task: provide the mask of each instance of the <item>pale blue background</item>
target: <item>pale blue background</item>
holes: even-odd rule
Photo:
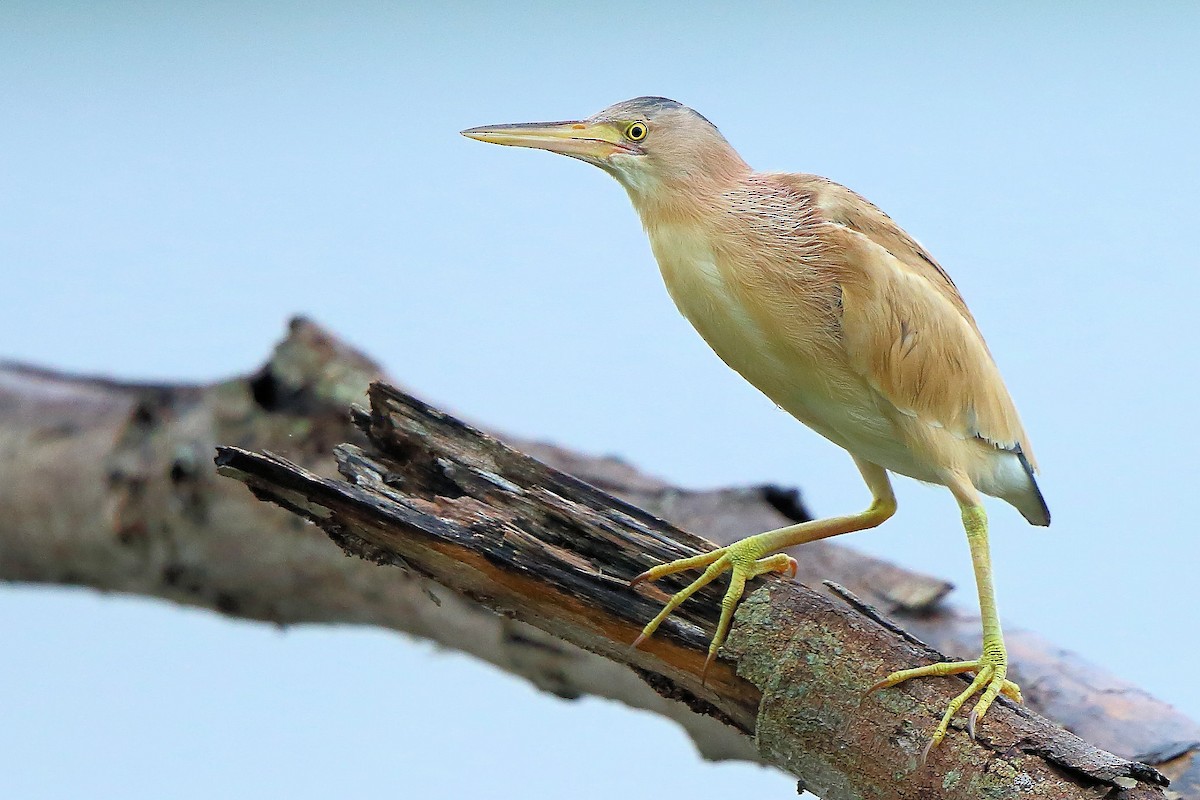
[[[990,4],[970,13],[952,4],[915,13],[896,4],[668,4],[606,0],[563,11],[558,4],[270,4],[2,3],[0,11],[0,354],[49,366],[133,378],[206,380],[249,370],[262,360],[290,314],[304,311],[366,349],[422,395],[498,428],[623,457],[683,485],[798,482],[817,513],[858,510],[867,498],[849,458],[784,415],[720,364],[671,307],[624,192],[599,171],[567,159],[470,143],[455,132],[476,124],[583,116],[631,95],[664,94],[696,106],[759,168],[821,172],[866,194],[924,242],[952,273],[979,319],[1033,435],[1056,525],[1032,530],[1008,507],[992,507],[1001,612],[1200,716],[1193,635],[1200,584],[1196,579],[1197,218],[1200,213],[1200,17],[1194,5]],[[791,796],[790,780],[756,767],[701,765],[672,725],[601,702],[562,703],[468,660],[374,630],[310,628],[281,631],[151,602],[59,589],[0,587],[0,795],[13,798],[344,796],[502,797]],[[847,543],[957,582],[956,602],[973,607],[968,555],[949,493],[902,481],[898,518]]]

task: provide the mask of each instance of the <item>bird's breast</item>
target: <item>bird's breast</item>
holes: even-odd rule
[[[696,329],[714,351],[729,365],[756,385],[782,368],[767,339],[767,335],[736,290],[727,265],[722,264],[706,236],[691,226],[661,225],[650,230],[651,244],[667,290],[680,312]]]
[[[789,272],[737,257],[737,247],[716,248],[701,230],[683,225],[647,226],[651,243],[668,292],[682,314],[687,318],[718,356],[779,406],[827,438],[854,452],[878,457],[882,464],[899,463],[892,421],[879,414],[875,397],[867,385],[847,367],[840,343],[831,332],[828,313],[822,313],[818,287],[803,287],[803,265],[797,265]]]
[[[744,370],[751,369],[760,361],[772,359],[763,331],[733,287],[727,267],[719,263],[716,253],[705,235],[688,226],[657,226],[650,234],[651,244],[668,292],[679,310],[726,363],[753,380]],[[779,365],[762,363],[763,367]]]
[[[804,352],[802,328],[809,323],[799,314],[780,314],[755,286],[760,282],[748,279],[748,265],[730,262],[696,226],[662,225],[649,230],[652,247],[669,294],[684,317],[688,319],[717,355],[727,364],[781,406],[811,425],[820,425],[805,408],[806,404],[821,403],[822,380],[815,367],[823,360],[816,354]]]

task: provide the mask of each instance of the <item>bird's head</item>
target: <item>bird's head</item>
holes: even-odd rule
[[[686,189],[723,181],[746,172],[749,168],[713,124],[695,111],[675,101],[659,97],[641,97],[613,105],[586,119],[560,122],[507,124],[477,127],[462,131],[464,136],[496,144],[542,149],[576,158],[600,167],[620,181],[639,205]]]

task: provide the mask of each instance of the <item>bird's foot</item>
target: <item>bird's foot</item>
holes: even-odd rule
[[[727,635],[734,610],[744,591],[746,581],[768,572],[780,572],[795,576],[797,568],[796,560],[783,553],[768,555],[769,546],[759,535],[746,538],[727,546],[704,554],[659,565],[637,576],[630,582],[631,586],[690,569],[705,567],[703,574],[682,590],[673,595],[657,616],[648,623],[632,645],[634,649],[652,635],[662,622],[680,605],[694,593],[728,570],[732,572],[729,587],[722,601],[722,610],[716,632],[711,642],[701,678],[703,683],[710,666]]]
[[[968,733],[974,739],[976,726],[997,696],[1002,694],[1017,702],[1023,702],[1018,684],[1007,679],[1007,654],[1003,641],[999,636],[985,637],[983,653],[980,658],[972,661],[944,662],[894,672],[868,689],[867,693],[893,686],[913,678],[952,675],[974,671],[975,677],[970,686],[952,700],[933,734],[922,755],[923,762],[931,749],[940,743],[946,735],[951,719],[970,698],[983,691],[968,719]]]

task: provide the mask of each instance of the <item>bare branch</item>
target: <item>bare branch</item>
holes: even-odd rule
[[[236,483],[215,478],[208,456],[218,442],[279,453],[324,476],[337,474],[331,450],[338,442],[366,443],[344,412],[349,401],[365,401],[368,380],[381,375],[376,365],[309,321],[297,320],[268,362],[253,375],[197,386],[131,384],[55,373],[37,368],[0,364],[0,580],[71,584],[153,596],[272,623],[347,622],[385,626],[465,651],[566,698],[595,693],[678,720],[709,759],[756,757],[745,735],[658,695],[626,668],[401,572],[346,558],[321,532],[272,506],[256,502]],[[1007,637],[1029,705],[1105,749],[1157,765],[1185,798],[1200,798],[1199,726],[1169,706],[1038,638],[1006,626]],[[618,460],[585,457],[543,443],[516,442],[519,449],[719,543],[807,516],[794,490],[754,487],[703,492],[683,490],[644,475]],[[813,587],[833,580],[946,653],[970,657],[978,647],[978,621],[940,602],[949,585],[820,541],[799,550],[802,581]]]
[[[722,591],[711,586],[701,592],[641,651],[627,645],[666,598],[662,589],[630,590],[628,580],[651,565],[710,549],[711,545],[589,485],[545,465],[382,383],[371,389],[371,413],[357,412],[370,445],[336,448],[343,481],[320,477],[279,457],[233,448],[219,449],[218,472],[244,481],[255,493],[315,522],[348,552],[421,575],[582,648],[633,668],[656,690],[755,739],[761,757],[797,776],[806,787],[823,798],[1005,798],[1164,797],[1158,772],[1100,750],[1021,707],[1004,701],[989,719],[979,742],[962,733],[949,737],[925,765],[920,758],[931,726],[964,678],[926,682],[864,698],[864,689],[895,666],[942,656],[873,619],[793,582],[767,578],[742,604],[722,662],[709,671],[707,686],[699,680]]]

